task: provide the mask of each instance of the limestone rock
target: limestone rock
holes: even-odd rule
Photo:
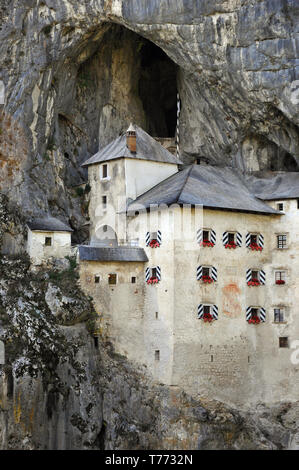
[[[196,156],[205,155],[211,163],[230,164],[245,169],[297,170],[299,161],[298,135],[299,113],[299,83],[296,44],[298,40],[298,8],[295,0],[233,1],[131,0],[97,0],[91,3],[74,0],[47,0],[41,3],[37,0],[13,0],[9,3],[1,0],[0,67],[5,97],[1,118],[0,157],[5,173],[0,175],[0,189],[21,206],[24,213],[38,215],[50,210],[53,215],[62,215],[80,230],[86,217],[86,202],[72,189],[86,180],[86,175],[80,167],[81,163],[125,128],[132,120],[159,137],[166,137],[167,125],[174,136],[174,123],[167,123],[164,117],[170,114],[173,93],[177,85],[181,101],[180,140],[182,157],[185,162],[193,161]],[[159,46],[160,53],[155,49],[151,45]],[[162,51],[170,58],[168,63]],[[158,106],[162,100],[164,108]]]

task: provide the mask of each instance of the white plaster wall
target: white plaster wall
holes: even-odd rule
[[[51,257],[58,258],[63,258],[71,253],[71,232],[56,232],[32,231],[28,229],[27,251],[33,264],[39,265]],[[52,237],[52,246],[45,246],[45,237]]]
[[[298,273],[298,223],[297,200],[286,205],[286,215],[268,216],[220,211],[205,210],[201,227],[215,229],[217,236],[215,248],[200,248],[196,242],[195,229],[193,243],[187,240],[174,240],[170,229],[162,228],[162,247],[154,249],[145,247],[145,224],[139,223],[142,228],[140,239],[150,259],[148,266],[161,265],[162,278],[158,286],[148,286],[155,295],[155,302],[146,302],[148,324],[147,329],[153,339],[147,343],[148,356],[153,358],[153,349],[160,349],[166,344],[170,350],[168,368],[173,361],[171,384],[181,386],[194,395],[207,396],[244,406],[266,400],[272,402],[284,399],[296,400],[299,381],[298,366],[292,364],[290,358],[293,349],[278,348],[278,336],[289,336],[290,343],[299,337],[299,323],[296,318],[299,286]],[[197,319],[197,307],[199,303],[217,304],[219,311],[219,319],[211,324],[207,324]],[[218,280],[216,284],[204,285],[196,280],[196,269],[199,264],[214,266],[218,269]],[[245,318],[246,307],[255,305],[266,308],[266,322],[257,326],[248,324]],[[247,232],[259,232],[264,235],[265,245],[263,252],[254,252],[244,246]],[[223,231],[239,231],[243,238],[243,246],[234,250],[225,249],[222,243]],[[263,269],[266,273],[266,286],[247,287],[246,270],[250,268]],[[273,323],[275,305],[287,305],[291,313],[286,326]],[[275,249],[275,232],[283,232],[287,230],[291,232],[289,249],[282,252]],[[274,282],[274,268],[286,267],[288,271],[288,285],[278,287]],[[154,314],[156,310],[164,313],[166,328],[157,329]],[[160,219],[160,225],[150,227],[150,231],[155,231],[163,225]],[[153,366],[153,372],[157,377],[157,371]]]
[[[134,199],[139,196],[178,171],[177,165],[136,159],[125,159],[126,185],[126,193],[127,197]]]

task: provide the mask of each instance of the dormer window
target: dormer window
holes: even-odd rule
[[[277,203],[277,210],[280,211],[284,211],[284,204],[280,202],[281,203]]]

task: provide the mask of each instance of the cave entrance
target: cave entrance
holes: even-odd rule
[[[80,87],[84,89],[84,107],[89,99],[91,108],[100,110],[99,121],[99,143],[102,147],[126,130],[131,122],[140,126],[153,137],[173,139],[176,135],[177,117],[177,83],[178,67],[160,47],[136,33],[120,25],[110,24],[103,28],[103,35],[96,51],[80,68],[78,75],[78,89],[77,98],[81,98]],[[91,126],[95,125],[95,119]],[[85,96],[89,93],[89,97]]]
[[[150,135],[157,137],[174,137],[176,132],[177,116],[177,70],[176,66],[169,58],[162,49],[149,41],[143,40],[140,52],[140,66],[139,89],[139,94],[146,117],[147,130]]]

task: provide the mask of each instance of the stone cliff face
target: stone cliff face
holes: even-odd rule
[[[93,309],[89,299],[85,298],[76,284],[76,269],[72,261],[65,270],[49,269],[30,271],[28,260],[23,258],[2,257],[0,261],[0,339],[5,345],[5,365],[0,366],[0,449],[209,449],[296,449],[299,445],[299,404],[283,403],[271,408],[261,405],[252,412],[241,412],[207,399],[200,402],[193,399],[176,387],[161,386],[153,382],[144,368],[138,368],[123,357],[115,354],[110,345],[100,341],[97,348],[89,331],[93,331]]]
[[[128,125],[131,119],[158,137],[173,136],[175,132],[174,99],[177,90],[180,94],[182,108],[180,125],[181,153],[185,162],[193,161],[196,156],[205,155],[212,163],[233,165],[244,169],[259,170],[268,169],[297,170],[299,161],[298,136],[299,113],[298,50],[298,3],[294,0],[239,1],[147,0],[103,0],[79,2],[75,0],[1,0],[0,63],[0,78],[5,84],[5,104],[1,115],[0,154],[1,170],[0,189],[22,207],[23,212],[28,215],[50,211],[70,221],[79,241],[87,235],[82,229],[85,214],[84,203],[74,189],[86,177],[79,166],[84,160]]]
[[[0,242],[2,253],[13,255],[25,250],[25,218],[47,213],[64,218],[74,229],[74,241],[79,242],[88,237],[83,225],[86,220],[88,198],[79,185],[86,183],[86,175],[80,167],[82,162],[122,131],[133,121],[156,137],[174,137],[176,122],[176,95],[179,91],[181,101],[180,140],[182,158],[187,164],[204,155],[212,164],[232,165],[244,170],[273,170],[298,171],[299,151],[298,2],[294,0],[171,0],[0,0],[0,80],[5,87],[4,106],[0,102]],[[196,402],[175,388],[171,389],[152,383],[145,370],[138,370],[102,343],[97,351],[85,325],[92,326],[92,306],[76,287],[72,262],[62,273],[55,268],[30,273],[27,260],[0,259],[0,335],[5,344],[7,362],[0,372],[0,448],[136,449],[247,448],[298,448],[298,405],[285,403],[269,409],[262,405],[251,413],[236,412],[218,403]]]

